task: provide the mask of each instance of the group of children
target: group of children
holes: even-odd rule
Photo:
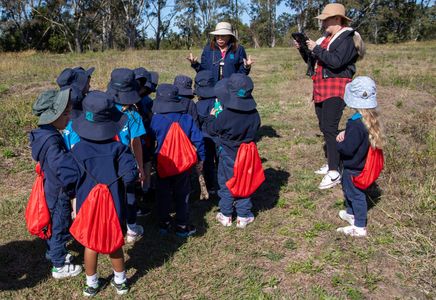
[[[51,218],[52,234],[47,241],[46,257],[53,263],[52,276],[59,279],[81,274],[82,266],[73,263],[73,259],[66,249],[66,243],[71,237],[69,230],[73,218],[79,214],[97,185],[102,184],[107,186],[112,197],[119,222],[124,229],[127,242],[133,242],[144,234],[144,229],[136,221],[137,215],[142,213],[138,210],[135,192],[139,181],[145,194],[149,191],[152,166],[165,144],[173,124],[177,123],[195,149],[198,159],[197,170],[203,170],[207,189],[212,195],[218,190],[220,211],[215,219],[224,226],[231,226],[234,206],[236,211],[236,226],[243,229],[254,220],[250,198],[234,198],[225,183],[233,176],[233,169],[239,145],[253,141],[260,124],[260,117],[251,93],[254,87],[251,79],[246,74],[234,74],[216,83],[210,71],[204,70],[197,73],[194,82],[188,76],[180,75],[176,77],[173,84],[158,84],[158,74],[142,68],[133,69],[121,68],[113,70],[106,92],[89,89],[93,68],[86,70],[80,67],[65,69],[56,80],[61,90],[51,90],[41,93],[33,105],[33,114],[39,117],[37,129],[32,130],[29,136],[33,159],[39,163],[44,174],[44,191]],[[182,238],[196,234],[196,228],[189,221],[190,172],[194,167],[171,176],[163,176],[157,166],[155,187],[159,218],[159,229],[162,234],[174,233]],[[94,296],[105,284],[97,275],[98,252],[85,245],[84,259],[86,282],[83,292],[84,296]],[[111,284],[119,295],[128,293],[122,246],[109,254],[114,272]],[[218,186],[215,185],[215,170],[218,166]],[[173,201],[176,216],[171,215]],[[150,96],[154,91],[157,95],[153,101]]]

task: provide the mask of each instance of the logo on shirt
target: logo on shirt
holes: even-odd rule
[[[235,57],[233,53],[232,52],[229,56],[232,61]]]

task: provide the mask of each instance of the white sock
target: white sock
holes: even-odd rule
[[[95,274],[90,276],[86,275],[86,282],[87,286],[95,288],[98,286],[98,275],[96,272]]]
[[[335,179],[340,175],[338,171],[333,170],[329,170],[328,173],[328,174],[331,179]]]
[[[126,272],[124,271],[120,272],[116,272],[114,269],[113,273],[114,271],[114,280],[116,284],[121,284],[125,282],[126,280]]]

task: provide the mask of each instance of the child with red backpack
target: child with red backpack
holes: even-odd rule
[[[73,124],[73,129],[80,136],[80,140],[71,151],[73,158],[77,161],[78,169],[76,179],[77,215],[71,228],[72,233],[76,240],[85,246],[84,258],[86,277],[86,285],[83,291],[84,296],[94,296],[104,286],[104,282],[98,278],[97,267],[98,253],[104,253],[109,254],[114,272],[114,276],[111,282],[119,295],[127,293],[128,291],[122,246],[124,242],[121,230],[125,214],[125,188],[133,186],[138,177],[137,165],[129,148],[113,139],[126,124],[127,116],[119,111],[115,106],[114,99],[106,93],[99,91],[91,91],[83,101],[83,111]],[[100,232],[99,227],[110,226],[106,231]]]
[[[359,237],[363,237],[367,236],[367,204],[365,191],[378,177],[383,167],[383,160],[382,147],[383,143],[380,123],[378,119],[376,93],[376,87],[375,83],[371,78],[364,76],[359,76],[346,85],[344,97],[345,104],[356,111],[347,122],[345,131],[340,132],[336,138],[338,150],[340,154],[343,163],[342,186],[345,199],[346,209],[339,212],[339,217],[343,220],[349,223],[349,226],[337,228],[337,231],[350,236]]]
[[[172,227],[170,214],[171,208],[171,203],[174,199],[176,212],[175,219],[174,230],[177,235],[181,237],[187,237],[195,234],[196,230],[194,226],[189,223],[189,211],[190,179],[189,173],[192,166],[197,163],[197,154],[201,164],[205,157],[203,138],[201,132],[195,124],[191,116],[186,113],[186,108],[178,94],[178,88],[170,84],[162,84],[158,86],[153,106],[154,113],[151,124],[151,129],[157,143],[156,149],[157,169],[156,198],[158,201],[158,207],[160,223],[160,230],[161,234],[165,234],[169,232]],[[196,149],[191,145],[194,144]]]
[[[38,128],[31,131],[29,137],[32,153],[32,158],[39,163],[44,176],[43,189],[51,221],[51,236],[47,232],[47,248],[46,257],[51,260],[53,267],[51,271],[54,278],[59,279],[79,275],[82,269],[80,265],[75,265],[71,263],[71,257],[66,248],[66,244],[70,237],[68,230],[70,225],[71,217],[71,213],[70,198],[74,197],[75,162],[68,152],[60,131],[64,129],[68,122],[71,109],[70,100],[70,89],[66,89],[61,91],[49,90],[39,95],[32,109],[33,114],[39,117]],[[29,223],[28,217],[40,218],[39,212],[33,212],[26,210],[26,221]],[[63,165],[63,172],[59,171]],[[39,195],[41,199],[44,195]]]
[[[220,210],[216,217],[217,221],[224,226],[232,226],[232,217],[234,208],[236,209],[237,219],[236,227],[240,228],[244,228],[249,224],[254,221],[254,216],[251,211],[252,205],[251,199],[249,194],[241,197],[236,197],[229,188],[228,182],[233,178],[235,169],[235,161],[237,161],[237,155],[242,145],[253,142],[260,125],[260,117],[256,109],[256,103],[251,94],[254,86],[252,81],[247,75],[236,73],[227,78],[223,79],[216,84],[215,89],[216,94],[223,107],[223,111],[215,118],[216,108],[212,109],[209,116],[205,121],[205,129],[209,135],[215,139],[219,153],[218,174],[219,189],[218,194],[220,198],[219,204]],[[263,181],[264,177],[259,158],[256,150],[257,163],[260,164],[260,168],[255,175],[258,186]]]
[[[143,153],[141,136],[147,134],[141,116],[134,106],[142,100],[139,94],[140,88],[136,80],[134,71],[126,68],[119,68],[113,70],[111,74],[111,79],[108,85],[107,93],[113,97],[115,102],[115,107],[128,117],[124,127],[118,134],[119,141],[125,145],[130,147],[136,160],[140,176],[140,180],[143,181],[145,172],[144,173]],[[136,200],[135,187],[127,187],[127,206],[126,210],[127,232],[127,242],[132,243],[139,239],[143,236],[144,231],[142,226],[136,223],[137,215],[137,204]]]

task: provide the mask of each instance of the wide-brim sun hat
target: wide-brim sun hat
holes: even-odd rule
[[[55,90],[50,90],[42,92],[37,98],[35,102],[32,107],[32,112],[34,115],[39,117],[38,125],[44,125],[49,124],[57,120],[65,110],[69,102],[70,95],[71,89],[67,88],[67,89],[59,91]]]
[[[195,89],[194,93],[198,96],[205,99],[208,98],[212,98],[216,96],[214,88],[215,84],[215,80],[213,76],[213,73],[209,70],[203,70],[199,72],[198,72],[196,76],[195,77]]]
[[[95,69],[94,67],[87,70],[81,67],[72,68],[65,68],[57,78],[56,81],[60,88],[63,89],[68,88],[74,86],[82,92],[86,92],[85,89],[91,76]]]
[[[140,67],[133,70],[135,75],[135,80],[143,79],[147,80],[146,81],[144,85],[145,86],[150,86],[146,84],[148,83],[149,85],[151,81],[151,75],[149,71],[142,67]]]
[[[159,80],[159,75],[158,73],[154,71],[150,71],[151,81],[146,83],[146,85],[145,86],[149,88],[151,92],[156,92],[156,88],[158,84]]]
[[[83,109],[79,117],[75,119],[72,125],[74,131],[82,138],[83,138],[95,141],[99,141],[108,140],[116,136],[123,128],[127,121],[127,116],[118,110],[115,106],[113,97],[104,92],[98,91],[91,91],[84,99],[82,105],[83,105]]]
[[[162,84],[157,87],[156,94],[156,99],[154,100],[152,109],[153,113],[176,113],[185,112],[187,107],[182,103],[181,98],[178,94],[178,89],[175,85],[169,84]]]
[[[345,12],[345,8],[342,4],[338,3],[331,3],[326,5],[320,15],[314,17],[320,20],[324,20],[331,17],[338,16],[339,16],[349,21],[353,21],[351,19],[347,17]]]
[[[183,75],[177,75],[174,80],[174,85],[178,88],[179,92],[179,96],[187,96],[189,97],[194,95],[192,87],[193,82],[191,78],[189,76]]]
[[[227,22],[218,22],[216,26],[214,31],[213,31],[208,34],[213,35],[230,35],[234,37],[236,37],[234,33],[233,32],[233,28],[231,24]]]
[[[224,107],[241,111],[253,111],[256,107],[256,103],[252,95],[252,91],[254,87],[254,85],[250,77],[244,74],[240,73],[233,73],[229,78],[227,83],[227,87],[229,95],[226,99],[225,96],[222,101]]]
[[[135,78],[134,71],[126,68],[120,68],[118,69],[114,69],[111,74],[111,80],[108,85],[107,93],[114,97],[116,103],[123,105],[130,105],[138,103],[141,99],[139,92],[139,86]]]
[[[345,88],[344,99],[346,105],[351,108],[358,109],[371,109],[377,107],[377,98],[376,85],[374,81],[370,77],[364,76],[358,76],[351,82],[347,84]]]

